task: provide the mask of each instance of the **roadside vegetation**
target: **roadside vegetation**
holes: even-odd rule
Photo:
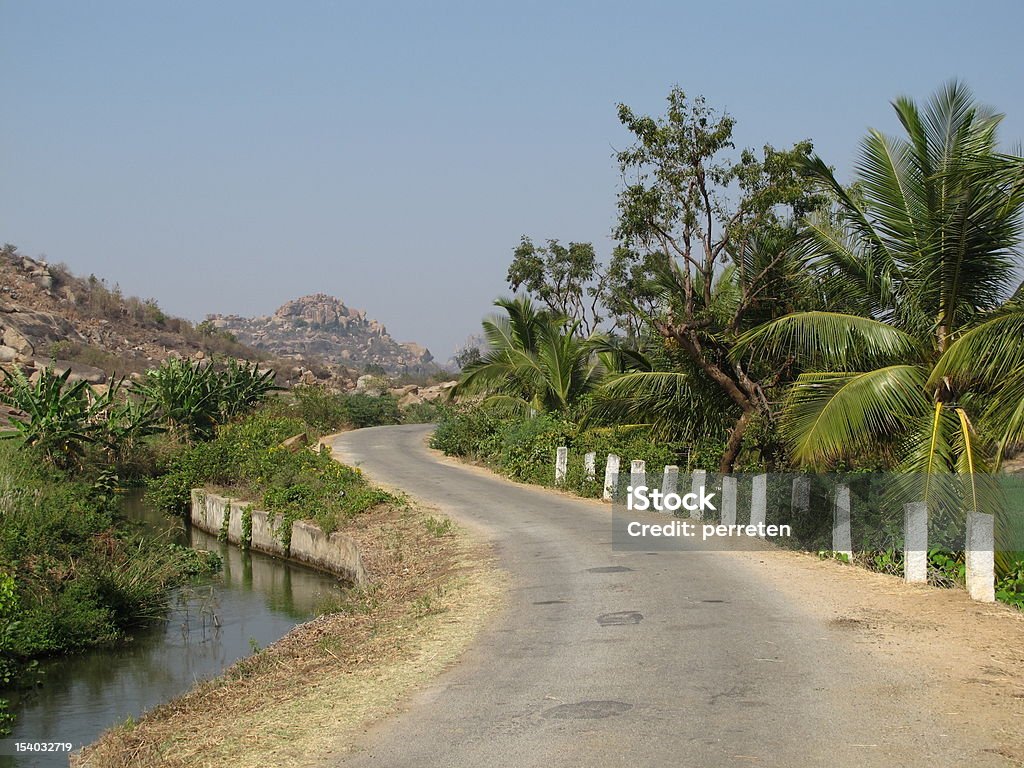
[[[634,142],[616,155],[622,176],[615,250],[604,264],[590,243],[520,240],[506,276],[514,297],[496,301],[500,313],[484,322],[485,348],[466,353],[454,406],[444,414],[432,444],[447,453],[483,462],[516,479],[551,484],[554,449],[565,444],[576,457],[588,451],[692,469],[736,472],[900,473],[908,499],[926,499],[939,520],[961,521],[967,511],[996,513],[1000,600],[1024,605],[1020,500],[993,502],[993,481],[1024,445],[1024,287],[1021,283],[1024,159],[999,148],[999,114],[977,103],[964,85],[953,81],[922,105],[902,98],[892,103],[904,131],[898,137],[871,131],[863,140],[853,182],[844,186],[806,140],[784,149],[735,150],[733,118],[673,88],[663,117],[641,115],[620,104],[618,115]],[[864,562],[883,571],[901,568],[899,546],[872,541]],[[963,573],[963,552],[939,548],[932,553],[933,569],[955,582]],[[602,486],[570,463],[567,488],[594,496]]]
[[[188,447],[171,460],[165,473],[149,481],[147,498],[157,507],[175,514],[186,514],[190,501],[190,488],[210,487],[253,502],[257,507],[284,516],[279,535],[288,536],[294,520],[313,519],[327,533],[337,530],[353,518],[378,504],[395,501],[393,496],[369,484],[358,469],[348,467],[331,459],[329,452],[308,450],[309,424],[297,419],[258,413],[222,427],[213,440]],[[294,440],[293,445],[282,445],[288,439]]]
[[[218,566],[218,558],[163,542],[145,539],[120,515],[119,490],[145,483],[150,502],[171,514],[186,515],[191,487],[212,486],[284,516],[281,537],[289,535],[293,520],[314,519],[327,533],[351,524],[360,514],[396,499],[370,485],[359,472],[309,448],[322,434],[358,427],[395,423],[433,415],[435,407],[426,402],[404,411],[392,395],[333,394],[320,387],[301,387],[286,393],[274,384],[274,372],[254,362],[168,360],[136,380],[120,379],[99,387],[44,368],[28,379],[18,368],[0,369],[0,401],[18,414],[0,433],[0,639],[0,690],[34,685],[34,659],[130,640],[134,630],[165,616],[169,588]],[[0,698],[0,728],[10,727],[6,706]]]

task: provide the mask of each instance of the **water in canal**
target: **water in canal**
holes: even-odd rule
[[[340,597],[344,586],[334,577],[261,554],[244,552],[194,528],[186,530],[181,522],[146,507],[137,494],[125,499],[127,515],[140,522],[149,535],[166,536],[196,548],[221,552],[224,562],[222,572],[174,590],[166,621],[137,634],[133,642],[111,649],[100,649],[43,663],[43,685],[18,705],[18,718],[9,742],[74,742],[76,749],[94,740],[103,731],[180,694],[197,682],[214,676],[235,661],[279,639],[297,624],[314,616]],[[42,766],[67,765],[67,755],[23,755],[16,757],[0,756],[0,766]]]

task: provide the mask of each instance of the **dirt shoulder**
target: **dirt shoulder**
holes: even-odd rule
[[[107,768],[118,766],[301,766],[321,763],[326,757],[343,755],[369,723],[398,710],[405,697],[453,663],[502,602],[504,575],[495,569],[488,548],[479,536],[459,528],[433,510],[410,504],[378,509],[358,517],[345,531],[357,540],[372,581],[367,589],[353,591],[339,611],[300,625],[275,644],[232,666],[223,675],[148,713],[137,722],[113,728],[81,754],[74,765]]]
[[[1024,766],[1024,618],[1024,614],[1006,604],[973,602],[963,590],[905,584],[901,578],[802,553],[775,549],[761,552],[728,553],[738,568],[756,570],[758,579],[799,603],[844,642],[851,643],[887,668],[906,671],[891,680],[890,697],[911,690],[914,695],[933,702],[951,702],[946,712],[970,731],[996,733],[1000,746],[998,754]]]

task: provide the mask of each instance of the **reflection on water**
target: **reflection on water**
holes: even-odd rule
[[[336,578],[257,553],[246,553],[194,528],[187,531],[180,523],[144,506],[136,495],[125,500],[126,511],[150,535],[165,536],[200,549],[219,551],[224,559],[223,571],[212,578],[202,579],[177,589],[172,595],[166,622],[137,634],[134,641],[114,649],[101,649],[41,664],[45,684],[21,704],[12,740],[74,742],[77,748],[94,740],[102,731],[178,695],[198,681],[212,677],[235,661],[251,654],[254,646],[265,647],[342,595],[342,585]],[[32,766],[67,765],[67,756],[0,757],[0,766]]]

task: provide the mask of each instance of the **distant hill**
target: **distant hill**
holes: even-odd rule
[[[90,274],[87,279],[74,275],[67,266],[28,257],[9,244],[0,248],[0,367],[17,367],[29,373],[48,367],[62,371],[72,369],[72,378],[102,385],[112,376],[138,375],[169,357],[206,359],[218,356],[260,361],[277,372],[279,384],[320,383],[339,392],[353,388],[357,374],[312,356],[284,360],[267,350],[253,348],[210,323],[193,324],[164,312],[156,300],[122,295],[121,290]]]
[[[359,369],[377,365],[388,373],[417,375],[434,373],[438,370],[429,351],[415,343],[400,343],[393,339],[382,324],[366,317],[364,310],[349,308],[340,299],[324,294],[314,294],[289,301],[270,316],[246,318],[235,315],[210,315],[207,320],[218,331],[231,334],[240,342],[283,358],[300,359],[314,357],[329,363]]]
[[[188,321],[165,314],[155,300],[123,296],[119,288],[93,276],[77,277],[65,265],[55,265],[23,255],[10,244],[0,247],[0,364],[15,365],[30,371],[46,366],[72,367],[74,377],[102,384],[110,374],[126,375],[143,372],[171,356],[201,358],[219,355],[246,360],[268,360],[269,354],[252,349],[210,325],[194,325]]]

